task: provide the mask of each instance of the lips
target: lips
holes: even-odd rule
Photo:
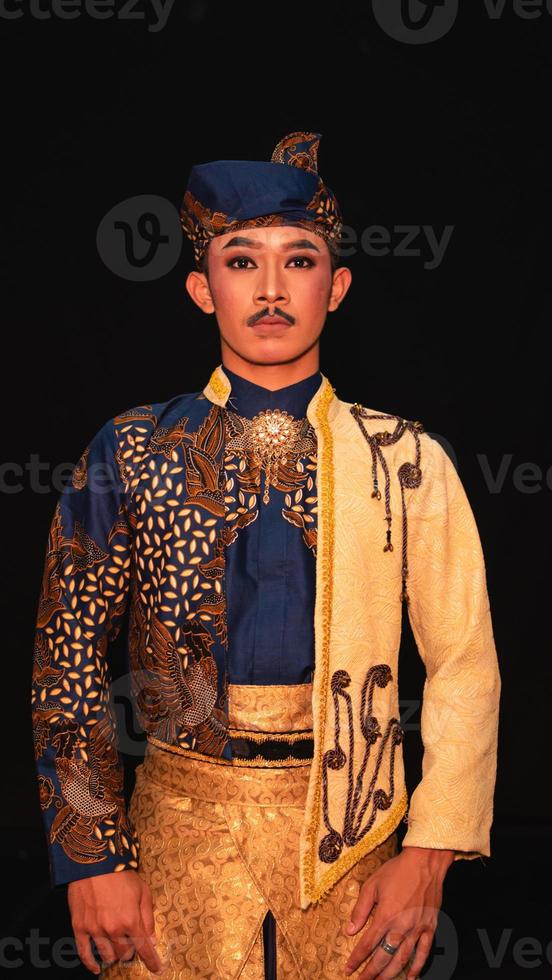
[[[265,317],[257,321],[255,325],[264,324],[280,324],[289,325],[289,321],[286,320],[281,317],[275,316]]]

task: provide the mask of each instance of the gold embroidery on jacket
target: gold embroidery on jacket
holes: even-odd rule
[[[317,535],[315,517],[317,510],[317,498],[315,485],[317,465],[317,446],[315,430],[305,418],[300,428],[298,441],[293,449],[275,463],[272,471],[271,486],[285,494],[282,515],[287,521],[300,529],[305,544],[315,555]],[[228,509],[226,520],[229,524],[226,543],[231,545],[236,539],[238,530],[256,520],[258,515],[258,499],[261,492],[261,463],[247,439],[247,424],[250,420],[244,418],[233,411],[224,410],[226,436],[224,465],[227,476],[225,501]],[[238,484],[237,494],[235,488],[235,480]]]
[[[285,476],[285,466],[290,472],[295,483],[294,464],[300,456],[312,452],[315,447],[315,433],[307,418],[297,419],[287,412],[276,409],[263,410],[250,419],[224,409],[225,425],[227,433],[227,448],[236,450],[247,456],[265,475],[264,503],[269,504],[269,490],[271,485],[281,488],[282,480],[281,468]]]
[[[342,854],[343,846],[352,847],[365,837],[374,824],[379,810],[389,809],[394,798],[394,782],[395,748],[403,739],[403,731],[397,718],[391,717],[382,736],[380,723],[373,713],[373,695],[375,685],[383,689],[392,679],[391,668],[386,664],[378,664],[368,670],[362,690],[358,721],[354,720],[352,698],[346,690],[352,680],[346,670],[336,670],[332,676],[331,687],[334,704],[335,730],[335,746],[324,754],[323,767],[323,817],[328,833],[319,843],[319,858],[326,863],[333,863]],[[341,833],[332,826],[328,807],[329,772],[341,769],[348,764],[347,797]],[[365,739],[365,752],[353,786],[353,765],[355,758],[355,735],[359,731]],[[345,750],[340,743],[341,727],[340,723],[339,696],[344,700],[348,717],[348,745]],[[375,763],[371,768],[371,777],[361,806],[364,774],[370,760],[371,748],[381,739]],[[389,792],[376,786],[389,740],[391,744],[387,757]],[[367,809],[370,805],[371,811],[361,828]]]

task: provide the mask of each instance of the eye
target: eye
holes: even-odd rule
[[[235,263],[240,262],[252,262],[251,258],[247,256],[236,256],[227,263],[228,268],[245,268],[245,266],[236,266]],[[315,263],[308,257],[299,255],[291,258],[288,262],[302,262],[307,263],[306,268],[313,267]],[[305,268],[305,266],[299,266],[299,268]]]
[[[237,268],[233,263],[240,262],[251,262],[250,258],[246,256],[238,256],[228,262],[227,265],[230,268]]]
[[[295,262],[297,261],[304,262],[308,263],[307,268],[312,266],[315,264],[314,263],[309,257],[305,256],[296,256],[289,260]]]

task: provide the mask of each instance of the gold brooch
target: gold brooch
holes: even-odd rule
[[[229,429],[230,437],[227,442],[228,448],[251,450],[265,475],[265,484],[263,496],[263,502],[268,505],[270,484],[274,485],[273,474],[279,463],[287,461],[287,457],[299,447],[311,451],[314,445],[312,437],[307,432],[307,441],[301,438],[301,432],[305,424],[305,420],[295,418],[284,410],[270,409],[259,412],[250,420],[225,409],[225,416]]]

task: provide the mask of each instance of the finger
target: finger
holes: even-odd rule
[[[433,933],[423,932],[418,938],[416,952],[407,973],[407,980],[416,980],[429,954],[433,940]]]
[[[398,961],[399,950],[405,938],[401,933],[387,931],[386,936],[386,941],[395,947],[400,947],[394,955],[386,952],[378,945],[371,958],[369,964],[359,976],[358,980],[367,980],[376,976],[379,980],[380,976],[385,978],[396,977],[400,969]]]
[[[140,912],[146,933],[154,944],[157,942],[155,931],[155,923],[152,898],[150,888],[144,885],[140,902]]]
[[[107,934],[99,934],[94,936],[94,942],[102,962],[102,966],[111,965],[117,961],[119,957],[110,938]]]
[[[85,933],[75,932],[75,940],[78,954],[84,966],[94,974],[99,975],[100,971],[100,967],[95,958],[92,952],[91,943],[91,936]]]
[[[346,974],[352,972],[360,966],[368,957],[372,955],[381,939],[385,934],[390,925],[385,919],[381,912],[378,916],[375,908],[368,917],[366,928],[363,933],[358,942],[350,954],[345,967]]]
[[[391,930],[381,924],[381,920],[376,920],[370,930],[364,935],[351,954],[345,966],[345,973],[349,975],[362,965],[366,959],[371,956],[370,967],[375,966],[376,974],[388,964],[391,954],[385,952],[380,946],[383,936],[390,945],[398,947],[405,938],[405,933],[397,930]]]
[[[365,923],[373,908],[376,903],[376,885],[366,882],[362,886],[356,903],[352,911],[350,921],[347,925],[345,930],[348,935],[354,935]]]
[[[397,976],[409,963],[415,951],[417,938],[417,934],[411,933],[404,938],[400,944],[399,949],[392,957],[387,953],[388,963],[377,977],[381,976],[381,980],[391,980]],[[398,945],[395,941],[392,945]]]
[[[135,947],[134,943],[127,933],[121,930],[119,934],[111,934],[111,940],[113,944],[115,959],[117,960],[129,961],[135,954]]]
[[[121,961],[126,962],[131,961],[136,954],[136,948],[134,943],[130,943],[129,945],[127,954],[119,957]]]
[[[159,972],[163,969],[164,965],[148,934],[143,923],[141,935],[133,937],[134,944],[140,956],[150,971],[155,973]]]

